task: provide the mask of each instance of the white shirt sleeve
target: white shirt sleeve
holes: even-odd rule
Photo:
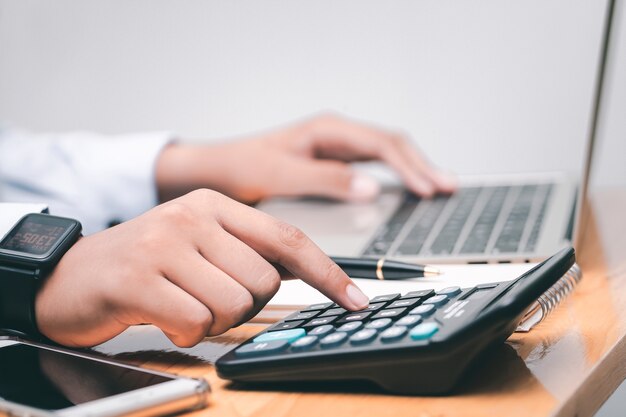
[[[70,217],[81,221],[85,234],[105,229],[111,222],[123,221],[133,218],[157,204],[157,193],[155,181],[155,164],[160,151],[174,139],[170,133],[147,133],[113,136],[107,136],[86,132],[79,132],[64,134],[35,134],[15,129],[0,130],[0,200],[15,202],[43,202],[48,205],[51,214]]]
[[[13,228],[24,215],[31,213],[38,213],[47,212],[48,209],[46,204],[26,203],[14,203],[0,202],[0,240],[2,240],[7,233]]]

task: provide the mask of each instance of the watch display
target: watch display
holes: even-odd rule
[[[28,220],[23,223],[21,228],[12,235],[7,237],[0,245],[0,248],[39,255],[49,252],[50,250],[63,234],[66,228],[59,226],[42,224]]]
[[[23,218],[5,237],[0,243],[0,250],[9,251],[26,256],[40,257],[44,258],[50,255],[66,236],[77,229],[77,223],[75,220],[46,215],[39,215],[29,215]]]
[[[32,213],[23,217],[0,242],[0,332],[23,337],[38,337],[35,309],[35,296],[42,282],[53,269],[62,257],[79,238],[82,228],[80,222],[72,219],[36,213]]]

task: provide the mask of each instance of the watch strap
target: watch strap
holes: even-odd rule
[[[13,335],[31,338],[35,338],[39,336],[35,312],[35,297],[40,282],[38,275],[39,270],[30,270],[4,265],[0,267],[0,328],[2,332]]]

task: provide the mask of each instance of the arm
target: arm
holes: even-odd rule
[[[282,277],[296,276],[311,285],[346,309],[357,310],[367,307],[368,299],[336,264],[298,229],[213,191],[199,190],[161,205],[130,221],[79,240],[65,255],[46,281],[36,297],[35,309],[39,330],[47,337],[62,344],[73,346],[90,346],[108,340],[134,324],[154,323],[178,346],[192,346],[208,335],[216,335],[250,319],[266,304],[279,288]]]
[[[333,115],[322,115],[267,133],[256,135],[245,140],[216,145],[196,145],[174,144],[164,150],[157,164],[157,186],[162,200],[167,200],[201,187],[211,188],[243,202],[253,202],[269,196],[298,196],[302,195],[323,196],[341,200],[358,201],[372,200],[378,194],[379,186],[373,179],[352,170],[348,162],[355,161],[380,160],[396,171],[410,191],[427,197],[439,192],[448,193],[454,191],[456,182],[454,178],[433,166],[411,143],[405,135]]]
[[[410,190],[427,197],[439,192],[449,193],[455,190],[456,180],[435,167],[403,135],[333,115],[323,115],[265,134],[257,135],[246,140],[218,145],[196,145],[172,143],[171,135],[162,133],[109,136],[86,133],[33,135],[19,130],[0,131],[0,178],[4,184],[0,198],[6,201],[47,202],[52,213],[80,219],[87,234],[106,228],[110,223],[128,220],[146,211],[159,201],[167,201],[199,188],[210,188],[243,202],[254,202],[266,197],[308,195],[353,201],[365,201],[376,198],[380,186],[372,179],[351,169],[349,161],[381,160],[396,171]]]

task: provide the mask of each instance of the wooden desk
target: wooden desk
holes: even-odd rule
[[[584,279],[576,292],[545,321],[528,334],[514,334],[502,348],[468,374],[454,395],[445,397],[405,397],[389,395],[379,392],[362,392],[348,386],[325,387],[321,385],[307,392],[257,391],[240,389],[217,377],[214,369],[207,361],[214,360],[231,347],[260,330],[257,326],[243,326],[219,337],[209,339],[192,349],[174,350],[159,332],[151,328],[137,328],[98,348],[145,367],[207,378],[212,385],[213,393],[209,408],[189,415],[238,416],[391,416],[591,416],[626,377],[626,209],[626,190],[612,190],[594,193],[583,247],[577,256],[584,272]],[[139,349],[148,351],[130,353]]]

